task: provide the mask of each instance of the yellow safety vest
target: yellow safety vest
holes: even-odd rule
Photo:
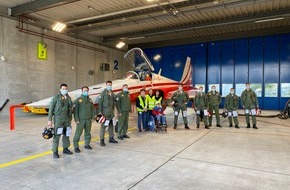
[[[162,97],[158,97],[160,98],[158,99],[157,100],[155,96],[156,102],[160,102],[161,104],[162,100]]]
[[[140,95],[138,96],[140,104],[143,108],[145,108],[145,107],[142,96]],[[143,112],[144,110],[139,108],[138,106],[137,109],[138,112]],[[145,96],[145,100],[146,102],[146,98]]]
[[[155,96],[150,97],[149,95],[146,95],[146,101],[148,106],[148,110],[153,110],[153,109],[155,105],[156,99],[155,101]]]

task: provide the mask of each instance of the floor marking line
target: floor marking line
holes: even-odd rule
[[[45,156],[52,154],[52,151],[50,150],[48,151],[47,151],[40,153],[36,154],[26,157],[18,159],[4,163],[0,164],[0,169],[1,169],[11,166],[15,165],[32,160]],[[94,137],[96,138],[92,138],[91,141],[96,141],[100,139],[99,137]],[[129,128],[128,131],[131,131],[136,128]],[[79,144],[84,144],[84,141],[80,141],[82,142],[79,142]],[[59,148],[58,151],[62,151],[63,149],[64,148]],[[105,137],[107,137],[110,135],[106,134]]]

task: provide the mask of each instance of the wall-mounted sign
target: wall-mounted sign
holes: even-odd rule
[[[37,57],[38,59],[47,60],[47,44],[43,43],[44,42],[39,42],[38,44],[37,53]]]

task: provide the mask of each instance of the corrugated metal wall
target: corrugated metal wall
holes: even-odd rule
[[[277,35],[220,41],[164,47],[148,49],[144,50],[152,62],[157,71],[162,67],[162,75],[173,79],[179,81],[181,78],[187,55],[192,58],[193,74],[192,80],[195,85],[201,84],[205,85],[206,93],[209,89],[209,85],[216,84],[223,97],[229,93],[229,88],[233,86],[236,90],[238,96],[244,88],[246,82],[250,82],[257,93],[259,97],[259,101],[261,109],[267,109],[276,110],[283,109],[286,102],[290,97],[290,34],[284,34],[282,35]],[[158,54],[161,55],[161,59],[156,61],[153,57]]]

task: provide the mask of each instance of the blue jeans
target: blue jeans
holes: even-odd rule
[[[148,123],[146,126],[146,112],[137,112],[138,116],[138,129],[141,130],[142,130],[141,125],[142,122],[143,129],[147,129],[145,128],[148,127]]]
[[[156,117],[157,121],[163,125],[167,124],[166,123],[166,119],[164,115],[156,115]]]
[[[147,128],[149,130],[148,122],[150,121],[150,117],[152,114],[152,110],[147,110],[147,112],[145,112],[146,117],[145,122],[145,126],[144,124],[146,130]]]

